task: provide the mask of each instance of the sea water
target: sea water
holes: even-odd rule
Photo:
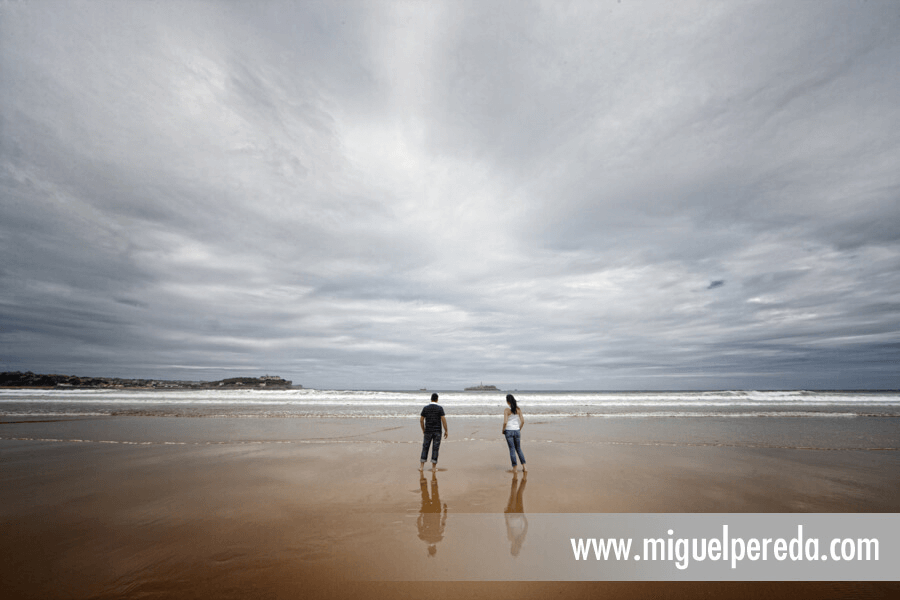
[[[175,390],[80,389],[2,389],[0,393],[0,417],[47,416],[69,417],[116,416],[267,418],[418,418],[421,406],[429,402],[431,392],[292,389],[287,390]],[[533,391],[514,392],[517,399],[528,415],[549,418],[583,417],[613,419],[726,417],[731,418],[792,417],[843,418],[891,418],[900,416],[900,393],[896,392],[798,391],[611,392],[561,391],[557,392]],[[505,392],[493,393],[448,391],[440,393],[440,403],[457,418],[493,418],[505,408]]]
[[[0,439],[26,441],[94,441],[128,443],[421,443],[418,418],[422,407],[430,401],[431,391],[378,391],[301,389],[261,390],[2,389],[0,395]],[[694,446],[729,446],[815,450],[900,451],[900,392],[754,391],[647,392],[519,391],[514,393],[526,416],[526,442]],[[439,391],[441,404],[446,412],[453,443],[499,440],[506,392]]]

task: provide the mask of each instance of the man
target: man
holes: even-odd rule
[[[424,465],[428,457],[429,446],[431,446],[431,460],[433,464],[432,469],[433,471],[437,469],[438,456],[441,440],[442,426],[443,428],[443,437],[445,440],[448,436],[447,425],[443,408],[438,403],[438,393],[433,393],[431,397],[431,404],[427,405],[422,409],[420,417],[420,424],[424,436],[423,445],[420,461],[420,471],[424,470]]]

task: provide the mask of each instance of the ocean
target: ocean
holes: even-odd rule
[[[363,391],[302,389],[280,390],[168,390],[80,389],[1,389],[0,394],[0,417],[40,416],[45,417],[129,416],[250,418],[357,418],[361,419],[398,418],[418,418],[421,406],[429,402],[431,391]],[[851,418],[894,418],[900,416],[900,392],[846,392],[799,391],[602,392],[532,391],[514,392],[526,414],[551,419],[580,417],[606,419],[678,418],[693,419],[708,417],[746,419],[773,417],[846,419]],[[479,419],[496,417],[505,407],[505,393],[439,391],[441,404],[455,417]]]

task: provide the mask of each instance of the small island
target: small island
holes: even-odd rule
[[[29,371],[24,373],[16,371],[0,373],[0,387],[27,388],[117,388],[140,389],[184,389],[188,390],[199,389],[279,389],[302,388],[302,386],[294,386],[290,380],[286,380],[278,376],[265,375],[260,377],[239,377],[209,382],[205,381],[187,381],[147,379],[130,379],[99,377],[83,377],[70,375],[48,374],[36,374]]]
[[[496,386],[492,385],[484,385],[482,382],[480,385],[474,386],[464,388],[464,391],[500,391]]]

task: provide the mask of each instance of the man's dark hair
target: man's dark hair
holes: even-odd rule
[[[431,401],[433,402],[437,402],[438,400],[438,395],[437,393],[433,393],[431,396]]]

